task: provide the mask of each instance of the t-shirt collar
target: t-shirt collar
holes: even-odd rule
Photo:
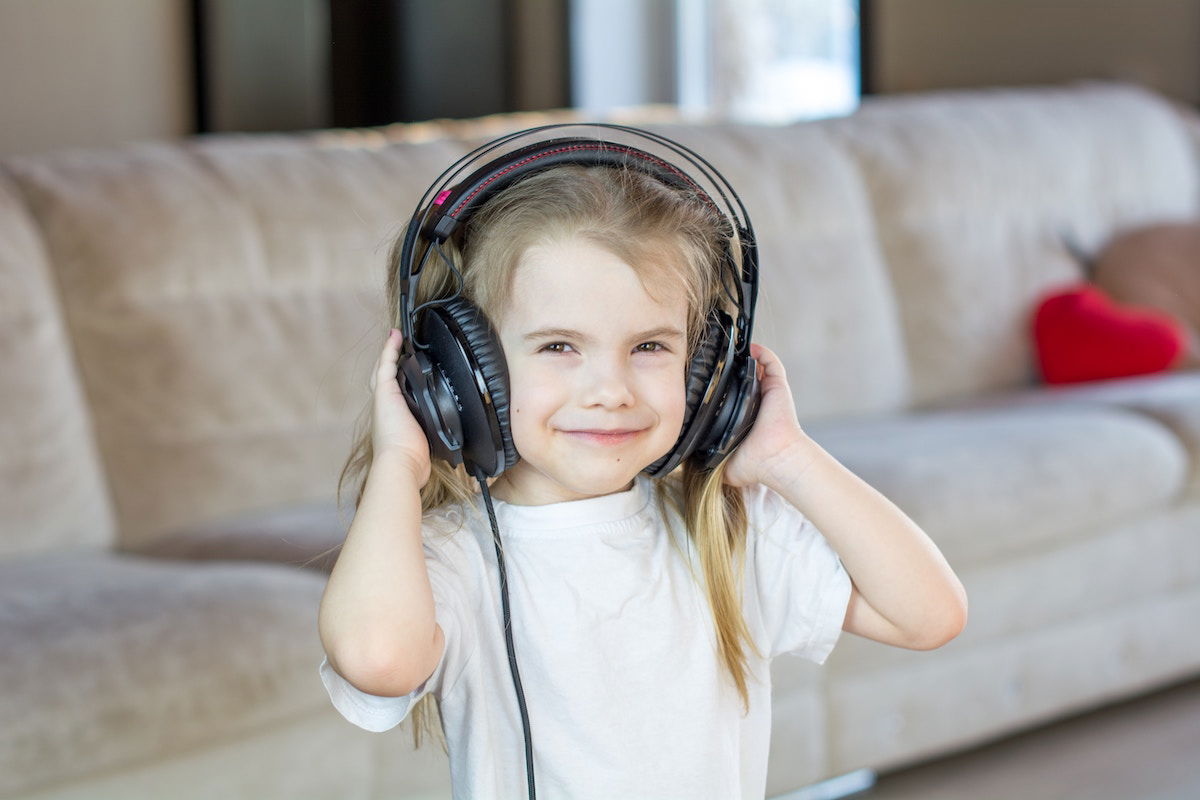
[[[638,474],[632,487],[625,491],[586,499],[533,506],[511,504],[492,498],[502,535],[508,530],[562,530],[608,524],[624,520],[641,512],[650,500],[653,490],[648,476]]]

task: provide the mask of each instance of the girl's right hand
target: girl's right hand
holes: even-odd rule
[[[431,467],[429,446],[425,434],[413,415],[402,393],[397,375],[401,335],[397,329],[391,329],[371,379],[371,387],[373,394],[373,414],[372,437],[374,458],[387,455],[401,459],[411,468],[419,486],[423,487],[430,477]]]

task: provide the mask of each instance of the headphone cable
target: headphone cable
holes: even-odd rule
[[[527,708],[517,665],[512,634],[506,572],[502,551],[498,526],[486,478],[482,471],[474,467],[474,476],[479,483],[485,502],[491,526],[499,571],[504,627],[510,671],[515,689],[522,721],[525,750],[525,762],[529,800],[536,800],[536,796],[531,737]]]

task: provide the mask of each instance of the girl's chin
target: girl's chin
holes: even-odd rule
[[[566,474],[553,476],[533,469],[517,471],[520,465],[512,467],[498,482],[496,496],[508,503],[519,505],[539,505],[585,499],[625,491],[632,487],[633,481],[642,468],[613,470],[606,470],[604,475],[591,471],[587,474]]]

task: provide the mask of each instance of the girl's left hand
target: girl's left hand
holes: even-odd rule
[[[763,482],[788,455],[794,447],[808,439],[798,421],[792,396],[782,363],[772,351],[762,345],[751,343],[751,354],[758,362],[760,386],[760,407],[751,431],[725,463],[724,483],[740,487]]]

